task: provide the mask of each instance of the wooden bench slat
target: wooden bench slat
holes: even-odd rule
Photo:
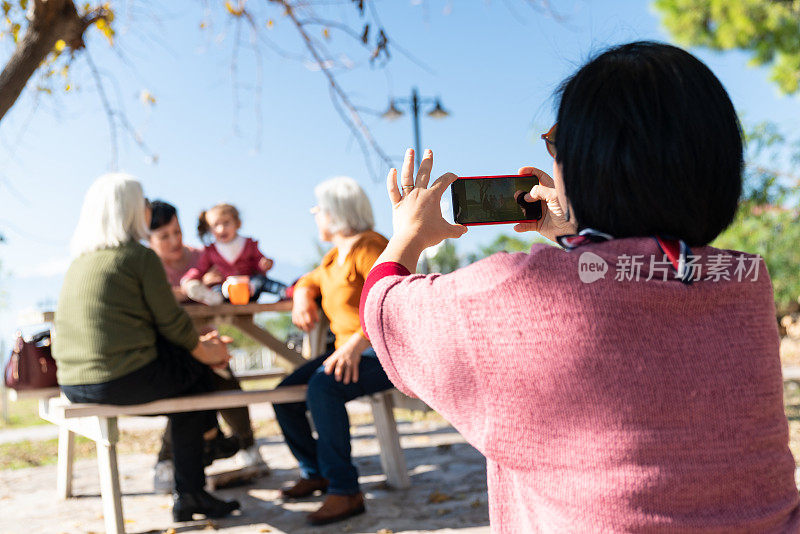
[[[299,402],[305,400],[307,386],[299,385],[267,390],[257,390],[245,391],[241,390],[223,391],[218,391],[197,395],[162,399],[148,403],[136,405],[72,404],[59,399],[50,400],[52,410],[67,419],[72,418],[93,416],[106,417],[113,417],[125,415],[155,415],[190,411],[211,410],[246,406],[250,404],[269,402],[274,403]]]
[[[19,390],[9,389],[8,395],[11,400],[14,401],[26,399],[44,399],[54,397],[58,397],[61,393],[59,387],[54,387],[50,388],[43,388],[27,390]]]
[[[275,368],[252,371],[246,371],[234,373],[234,378],[235,378],[241,381],[283,377],[289,373],[285,370],[277,367]]]
[[[800,366],[785,366],[782,368],[783,380],[786,381],[793,381],[800,380]]]

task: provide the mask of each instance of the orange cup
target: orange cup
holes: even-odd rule
[[[250,299],[250,289],[249,282],[250,280],[248,276],[230,276],[224,281],[223,288],[228,294],[228,298],[231,303],[237,305],[243,305],[249,303]]]

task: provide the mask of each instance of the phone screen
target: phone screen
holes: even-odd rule
[[[454,219],[456,223],[465,225],[486,224],[497,224],[528,221],[540,219],[542,213],[540,201],[528,202],[521,198],[540,182],[536,176],[505,175],[499,176],[461,177],[451,185],[451,189]]]

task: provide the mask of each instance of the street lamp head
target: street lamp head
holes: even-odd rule
[[[445,110],[442,106],[440,100],[437,98],[435,101],[435,106],[429,113],[428,111],[428,116],[435,119],[443,119],[448,117],[451,114]]]
[[[395,120],[399,118],[403,115],[403,112],[397,108],[393,99],[392,99],[387,110],[380,116],[383,118],[389,120]]]

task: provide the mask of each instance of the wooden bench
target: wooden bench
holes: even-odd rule
[[[157,400],[149,403],[127,406],[92,404],[73,404],[63,397],[46,397],[40,399],[40,417],[59,426],[57,481],[57,490],[60,498],[65,499],[72,496],[72,481],[75,435],[79,434],[96,442],[105,525],[108,533],[124,533],[124,525],[116,448],[119,438],[117,420],[118,416],[138,416],[239,407],[264,402],[275,403],[299,402],[305,400],[306,386],[289,386],[268,390],[246,390],[218,391],[205,394]],[[391,392],[387,391],[370,396],[380,453],[381,464],[387,476],[387,483],[397,488],[407,488],[410,483],[393,413]]]
[[[57,477],[57,493],[61,499],[72,497],[72,478],[76,433],[96,442],[105,525],[107,533],[124,534],[124,523],[116,448],[119,438],[117,420],[118,416],[144,416],[192,411],[225,409],[267,402],[272,404],[305,401],[306,386],[290,386],[268,390],[232,390],[165,399],[137,405],[72,404],[61,395],[58,387],[9,393],[12,399],[35,398],[39,400],[40,417],[59,426]],[[272,304],[252,304],[244,306],[221,305],[216,307],[196,306],[187,307],[187,311],[199,327],[206,323],[228,322],[263,345],[275,351],[277,356],[292,368],[323,352],[327,321],[320,321],[316,328],[304,337],[303,356],[292,351],[254,323],[254,314],[263,311],[285,311],[286,303]],[[389,485],[401,489],[409,488],[410,482],[393,412],[394,396],[401,396],[395,389],[368,396],[372,411],[380,449],[380,461]],[[263,371],[236,373],[239,380],[251,380],[283,376],[287,372],[281,369],[271,369]],[[54,316],[48,311],[44,316],[37,316],[33,322],[52,322]]]

